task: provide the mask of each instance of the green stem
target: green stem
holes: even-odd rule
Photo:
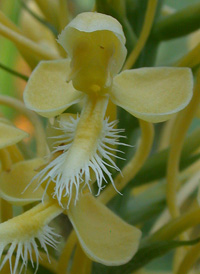
[[[149,157],[146,162],[136,176],[134,180],[130,182],[130,185],[135,186],[136,186],[148,183],[154,180],[157,180],[162,178],[165,176],[166,172],[167,161],[169,153],[169,148],[166,149],[161,151],[160,152]],[[199,154],[193,154],[195,151],[200,145],[200,141],[199,137],[200,133],[200,129],[197,129],[186,138],[181,155],[181,159],[180,168],[181,170],[185,168],[198,159],[199,159]]]
[[[110,15],[118,20],[121,24],[126,37],[126,47],[129,53],[130,52],[131,52],[135,45],[137,41],[137,38],[127,18],[119,13],[117,13],[119,12],[112,7],[106,0],[96,0],[96,5],[97,11],[105,14]]]
[[[0,68],[8,72],[9,73],[13,74],[13,75],[18,77],[24,80],[24,81],[28,81],[29,77],[28,79],[28,76],[22,74],[14,70],[13,70],[2,64],[0,64]]]
[[[46,21],[42,18],[33,12],[26,4],[23,0],[19,0],[20,3],[25,10],[33,17],[42,24],[46,27],[52,32],[55,37],[57,37],[59,33],[58,32],[54,26],[48,22]]]
[[[147,238],[143,240],[143,244],[148,242],[153,241],[169,240],[173,239],[182,233],[190,228],[200,224],[200,210],[199,208],[191,212],[184,214],[177,218],[171,221],[166,225],[165,225],[160,229],[152,235],[151,235]]]
[[[153,30],[152,36],[159,40],[167,40],[183,36],[188,34],[200,28],[200,3],[197,3],[179,11],[165,18],[158,21]]]

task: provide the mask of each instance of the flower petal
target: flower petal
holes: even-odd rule
[[[45,117],[53,117],[63,112],[67,108],[73,104],[77,103],[83,95],[79,92],[74,89],[71,83],[66,83],[67,76],[69,72],[69,62],[67,58],[62,60],[50,61],[44,61],[40,62],[31,75],[24,92],[24,100],[25,104],[28,108],[33,110]]]
[[[93,260],[106,265],[119,265],[124,264],[130,260],[136,252],[138,248],[141,235],[140,230],[126,223],[116,215],[110,211],[107,207],[102,204],[90,194],[82,195],[76,205],[70,207],[68,214],[71,221],[79,239],[81,245],[86,254]]]
[[[171,115],[183,109],[189,102],[192,96],[193,80],[191,70],[188,68],[173,68],[161,67],[159,68],[146,68],[124,71],[114,78],[113,88],[111,92],[111,97],[112,101],[126,110],[138,118],[151,122],[161,122],[169,119]]]
[[[112,57],[112,60],[110,60],[109,64],[111,71],[115,74],[119,72],[124,62],[127,52],[125,45],[125,38],[121,24],[114,18],[110,16],[101,13],[93,12],[85,12],[78,15],[69,23],[58,37],[58,41],[66,51],[71,58],[76,51],[77,46],[79,45],[79,52],[83,50],[89,59],[90,56],[86,50],[85,52],[85,48],[88,48],[89,52],[93,52],[94,48],[96,48],[96,59],[93,63],[98,62],[98,55],[100,56],[102,51],[107,52],[108,57],[111,53]],[[103,58],[103,56],[100,57]]]
[[[5,147],[10,146],[17,143],[23,139],[27,137],[28,137],[28,133],[25,132],[19,129],[12,125],[11,125],[6,121],[1,120],[0,123],[0,149]]]
[[[43,188],[39,187],[36,191],[34,191],[37,186],[35,180],[25,191],[25,189],[37,173],[35,170],[40,166],[44,164],[44,160],[40,158],[36,158],[36,159],[24,161],[19,162],[13,165],[12,166],[11,170],[2,172],[0,175],[0,197],[8,201],[13,204],[18,205],[24,205],[36,201],[41,201],[43,194]]]

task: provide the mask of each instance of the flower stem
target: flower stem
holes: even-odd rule
[[[119,5],[117,10],[116,8],[117,7],[113,5],[113,3],[111,3],[105,0],[97,0],[95,1],[96,5],[96,8],[98,12],[110,15],[118,20],[122,26],[126,37],[126,47],[129,53],[132,49],[135,44],[136,44],[137,38],[133,30],[131,25],[125,16],[122,15],[121,12],[119,14]],[[115,2],[115,5],[117,1],[112,1]]]
[[[152,146],[154,135],[154,129],[152,124],[144,121],[143,120],[139,120],[142,134],[139,146],[134,156],[122,170],[123,178],[120,172],[117,176],[114,181],[114,183],[119,192],[120,191],[127,185],[127,184],[136,174],[143,165],[147,158],[150,152]],[[111,184],[102,192],[98,199],[102,202],[106,204],[108,202],[115,196],[117,192],[116,192]]]
[[[48,22],[46,21],[35,13],[28,7],[24,1],[25,0],[19,0],[23,8],[33,17],[46,27],[52,32],[55,37],[57,37],[59,33],[58,32],[53,25],[52,25]]]
[[[175,66],[184,67],[188,67],[192,68],[195,67],[195,66],[200,64],[200,53],[199,55],[200,49],[200,43],[198,43],[197,46],[184,56],[173,65]]]
[[[35,56],[40,60],[44,59],[45,60],[49,60],[58,59],[59,57],[57,54],[50,52],[38,45],[38,44],[27,38],[21,34],[14,31],[8,27],[0,23],[0,34],[10,40],[19,47],[22,53],[27,54],[31,54]]]
[[[189,273],[190,270],[195,263],[199,258],[200,254],[200,243],[199,243],[194,246],[187,252],[180,265],[176,273],[177,274],[185,274]]]
[[[3,104],[11,107],[14,108],[24,114],[31,122],[35,128],[35,136],[37,144],[37,154],[39,157],[43,157],[46,156],[47,152],[47,148],[45,132],[44,130],[41,122],[37,115],[33,112],[27,109],[22,102],[14,98],[7,96],[0,95],[0,104]]]
[[[146,12],[145,17],[144,24],[142,29],[141,34],[139,38],[135,47],[129,56],[127,60],[124,65],[123,70],[129,69],[132,68],[140,54],[149,36],[153,23],[155,15],[157,4],[157,0],[149,0],[148,3]]]
[[[90,266],[89,269],[89,273],[88,270],[88,265],[89,265],[91,261],[86,255],[83,251],[80,245],[81,244],[77,244],[77,245],[73,261],[72,268],[70,274],[78,274],[76,273],[83,274],[90,274]],[[81,264],[81,269],[80,267]]]
[[[22,74],[14,70],[13,70],[2,64],[0,64],[0,68],[8,72],[9,73],[13,74],[13,75],[18,77],[24,80],[24,81],[28,81],[29,77],[28,79],[28,76]]]
[[[182,233],[190,228],[200,224],[200,210],[198,207],[198,209],[180,216],[181,217],[175,218],[176,219],[170,221],[167,225],[165,225],[154,234],[143,240],[146,242],[153,241],[168,240],[173,239]]]
[[[1,223],[2,223],[12,218],[13,216],[13,209],[11,204],[5,200],[1,198],[0,199],[1,216]]]
[[[200,88],[200,69],[197,74],[197,82],[194,89],[194,94],[192,99],[190,103],[185,110],[178,114],[172,130],[169,155],[168,161],[167,174],[167,187],[166,191],[168,208],[172,217],[174,218],[179,216],[179,210],[176,199],[176,195],[177,179],[179,170],[179,166],[180,158],[184,140],[188,129],[191,123],[191,122],[195,115],[200,102],[199,90]]]
[[[74,230],[73,230],[69,236],[67,240],[64,248],[59,259],[56,274],[65,274],[69,263],[70,257],[71,259],[72,252],[77,242],[78,241]]]
[[[67,1],[63,0],[59,0],[59,21],[60,31],[62,31],[65,26],[69,23],[70,19],[69,16],[70,18],[69,8],[68,10],[68,5]]]
[[[12,161],[9,153],[7,150],[8,149],[0,149],[0,157],[2,168],[2,170],[6,171],[10,171],[11,165],[12,165]]]

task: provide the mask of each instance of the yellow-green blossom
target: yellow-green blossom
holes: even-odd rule
[[[84,252],[94,261],[107,265],[120,265],[129,261],[138,250],[141,234],[140,230],[126,223],[96,199],[87,191],[91,189],[92,183],[96,181],[99,188],[98,195],[103,187],[103,182],[110,181],[115,188],[113,179],[108,166],[120,171],[113,160],[122,130],[116,128],[116,121],[111,121],[105,115],[109,100],[138,118],[151,122],[160,122],[168,119],[187,105],[192,97],[192,75],[189,68],[144,68],[120,72],[126,57],[125,38],[120,24],[112,17],[96,13],[84,13],[77,16],[62,32],[58,40],[68,54],[68,59],[40,62],[33,72],[27,85],[24,95],[24,100],[27,107],[48,118],[59,116],[54,119],[55,125],[59,133],[55,136],[51,136],[53,140],[53,151],[47,162],[40,158],[29,160],[20,159],[16,161],[10,150],[7,146],[14,145],[27,136],[24,132],[5,122],[0,121],[0,149],[5,148],[11,164],[8,171],[5,167],[0,175],[0,196],[13,205],[25,205],[43,199],[43,203],[20,215],[0,224],[0,260],[3,255],[3,251],[10,245],[7,253],[3,259],[0,269],[9,261],[11,274],[14,274],[26,267],[29,259],[34,267],[33,256],[35,252],[36,271],[39,264],[40,253],[36,244],[36,240],[48,255],[47,245],[56,247],[55,234],[49,226],[51,220],[63,212],[68,215]],[[84,106],[80,115],[68,114],[61,114],[66,109],[79,101]],[[84,186],[88,187],[85,192],[80,193]],[[22,258],[21,268],[17,265]],[[14,256],[16,262],[12,265]]]
[[[6,201],[9,206],[15,205],[22,206],[38,201],[44,198],[44,203],[40,204],[28,211],[20,215],[0,224],[0,235],[1,239],[0,250],[0,259],[9,244],[8,252],[2,259],[0,269],[3,269],[4,265],[9,261],[11,274],[14,274],[27,267],[28,260],[32,263],[32,267],[37,269],[39,264],[40,252],[36,243],[36,239],[49,257],[48,252],[47,245],[56,247],[57,243],[54,237],[57,236],[49,226],[49,222],[58,215],[63,212],[64,209],[57,205],[57,202],[48,200],[48,196],[43,195],[43,189],[38,186],[36,191],[37,181],[37,171],[40,166],[44,164],[44,160],[40,158],[25,160],[23,158],[18,161],[9,161],[9,168],[4,169],[0,174],[0,197]],[[89,194],[83,194],[75,206],[73,202],[66,212],[71,221],[81,245],[86,254],[93,260],[108,265],[119,265],[125,263],[130,260],[138,249],[141,234],[140,230],[126,223],[113,213],[106,207]],[[25,132],[21,131],[5,120],[2,119],[0,123],[2,134],[0,140],[0,145],[2,149],[6,149],[20,141],[28,135]],[[60,122],[66,123],[66,118],[70,119],[67,114],[60,116]],[[8,156],[12,159],[12,151],[8,150]],[[19,264],[21,258],[23,264]],[[3,163],[2,155],[0,155]],[[28,188],[30,181],[32,182]]]
[[[62,151],[63,153],[55,159],[40,173],[41,177],[40,183],[46,182],[46,189],[52,180],[55,184],[54,195],[62,205],[62,196],[68,196],[70,201],[72,193],[76,190],[76,201],[80,191],[79,185],[83,182],[90,188],[90,170],[94,171],[100,191],[103,187],[104,173],[108,176],[110,181],[114,184],[111,175],[106,166],[110,165],[118,170],[112,159],[113,154],[109,146],[117,144],[117,136],[120,131],[113,134],[112,120],[110,124],[104,117],[109,99],[138,118],[152,122],[160,122],[169,119],[172,115],[185,107],[192,97],[192,74],[189,68],[144,68],[120,72],[126,57],[125,38],[121,26],[117,20],[109,16],[97,13],[88,12],[80,14],[68,24],[59,36],[58,41],[66,51],[70,58],[61,60],[40,62],[33,72],[24,92],[24,101],[27,107],[46,117],[53,117],[60,114],[71,105],[81,101],[84,105],[80,118],[67,122],[60,143],[55,152]]]

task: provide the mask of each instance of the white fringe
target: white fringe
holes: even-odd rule
[[[15,274],[18,269],[20,259],[22,262],[20,269],[17,273],[21,273],[24,267],[25,267],[25,273],[27,269],[28,259],[31,263],[33,268],[35,268],[35,273],[37,272],[39,265],[39,260],[40,256],[39,255],[38,246],[36,242],[36,238],[38,240],[41,246],[47,254],[49,262],[50,262],[47,246],[48,245],[56,249],[56,246],[58,242],[54,239],[54,236],[58,237],[60,236],[55,233],[54,233],[52,228],[47,225],[44,226],[44,227],[39,230],[36,234],[37,235],[32,236],[29,238],[25,234],[24,239],[18,240],[20,239],[17,239],[10,243],[1,239],[0,244],[0,261],[4,250],[9,243],[10,245],[10,246],[7,251],[7,253],[2,261],[1,265],[0,266],[0,271],[1,271],[6,262],[9,261],[10,267],[10,272],[11,274]],[[14,268],[12,265],[12,257],[14,254],[15,251],[15,259]],[[33,259],[32,250],[33,250],[35,254],[36,260],[35,265]]]
[[[117,140],[121,137],[124,138],[126,137],[119,134],[125,130],[115,128],[117,121],[109,122],[107,117],[103,122],[103,128],[98,140],[95,152],[93,155],[88,155],[88,159],[84,161],[80,167],[73,173],[67,170],[65,163],[68,156],[68,152],[72,144],[75,137],[77,125],[80,119],[77,115],[77,119],[71,117],[69,122],[62,123],[61,128],[63,128],[63,134],[53,138],[57,139],[55,143],[55,149],[52,153],[53,155],[58,152],[62,152],[62,154],[52,161],[33,178],[39,180],[39,186],[47,180],[44,196],[51,181],[55,182],[54,197],[57,197],[59,203],[63,208],[62,197],[68,197],[68,208],[72,197],[73,186],[76,189],[75,202],[77,201],[80,190],[80,185],[83,184],[81,190],[87,185],[91,192],[90,184],[91,180],[90,174],[92,169],[95,175],[98,187],[98,191],[97,195],[99,195],[104,186],[103,185],[103,181],[108,183],[105,175],[107,176],[115,189],[118,193],[113,180],[112,175],[108,169],[110,167],[120,172],[120,170],[115,163],[112,158],[122,158],[115,155],[116,152],[124,153],[110,146],[120,145],[129,146],[129,145],[122,143]]]

